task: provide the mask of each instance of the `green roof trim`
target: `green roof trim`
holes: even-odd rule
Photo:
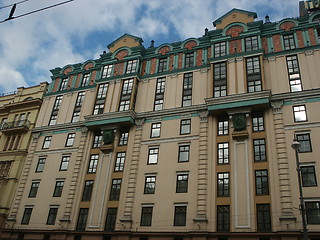
[[[99,120],[87,122],[86,121],[85,126],[93,126],[104,125],[116,123],[120,123],[129,122],[133,124],[134,124],[135,121],[134,120],[132,117],[119,117],[121,118],[117,118],[109,119]]]
[[[261,98],[263,99],[247,100],[241,101],[229,103],[225,103],[221,104],[213,105],[208,106],[208,110],[211,111],[215,110],[228,109],[232,108],[243,107],[255,105],[264,104],[268,104],[269,102],[269,98]]]
[[[223,19],[232,14],[236,12],[242,13],[247,15],[248,17],[252,17],[257,18],[257,14],[255,12],[247,11],[235,8],[231,10],[213,22],[213,25],[216,26],[216,25],[221,23]]]

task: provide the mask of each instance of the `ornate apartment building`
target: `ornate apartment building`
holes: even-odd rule
[[[215,30],[206,30],[202,37],[157,46],[143,47],[141,38],[126,34],[108,45],[109,53],[104,52],[100,58],[51,70],[52,80],[40,111],[22,175],[1,239],[148,240],[277,240],[300,240],[302,227],[295,153],[291,147],[294,137],[300,142],[299,157],[309,239],[320,239],[320,190],[318,184],[320,173],[319,154],[320,118],[318,110],[320,106],[320,70],[317,66],[320,61],[320,12],[306,10],[307,14],[298,18],[287,18],[277,22],[255,20],[257,13],[234,9],[213,22]]]

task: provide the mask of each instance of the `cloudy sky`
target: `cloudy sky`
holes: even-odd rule
[[[185,39],[191,37],[199,37],[203,35],[205,28],[214,29],[212,22],[233,8],[257,12],[259,21],[264,19],[265,15],[269,15],[271,21],[278,21],[286,17],[297,17],[299,0],[75,0],[66,4],[0,24],[0,94],[12,91],[21,86],[31,86],[45,81],[51,82],[49,70],[69,64],[83,62],[89,59],[99,58],[99,54],[108,49],[107,45],[125,33],[141,37],[144,41],[144,46],[148,48],[151,40],[155,40],[155,46]],[[67,0],[27,0],[17,5],[14,16],[16,16],[62,2]],[[1,8],[23,0],[0,0],[0,21],[8,18],[11,7]]]

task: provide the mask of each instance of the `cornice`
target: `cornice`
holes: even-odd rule
[[[79,121],[81,122],[73,123],[66,123],[58,124],[51,126],[46,126],[36,127],[32,129],[33,134],[34,133],[41,132],[52,131],[56,131],[70,129],[78,128],[86,126],[84,121]]]
[[[272,94],[270,101],[278,101],[280,100],[285,101],[292,100],[309,98],[313,98],[315,97],[320,98],[320,89],[310,89],[312,90],[307,90],[296,92],[288,92],[276,94]]]

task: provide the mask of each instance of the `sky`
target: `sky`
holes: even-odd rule
[[[269,15],[272,22],[278,21],[287,17],[297,17],[299,13],[299,0],[75,0],[68,3],[23,17],[8,21],[0,24],[0,94],[14,91],[19,87],[26,87],[36,85],[43,81],[51,82],[51,75],[50,70],[59,67],[63,67],[68,64],[82,63],[90,59],[97,59],[104,50],[108,52],[107,45],[126,33],[143,38],[145,48],[149,47],[151,40],[155,40],[155,46],[184,40],[191,37],[201,37],[204,33],[204,29],[214,30],[212,22],[234,8],[256,12],[258,16],[257,20],[264,20],[265,16]],[[62,2],[67,0],[27,0],[17,5],[14,16],[16,16]],[[23,0],[0,0],[0,22],[8,18],[11,8],[1,8]]]

